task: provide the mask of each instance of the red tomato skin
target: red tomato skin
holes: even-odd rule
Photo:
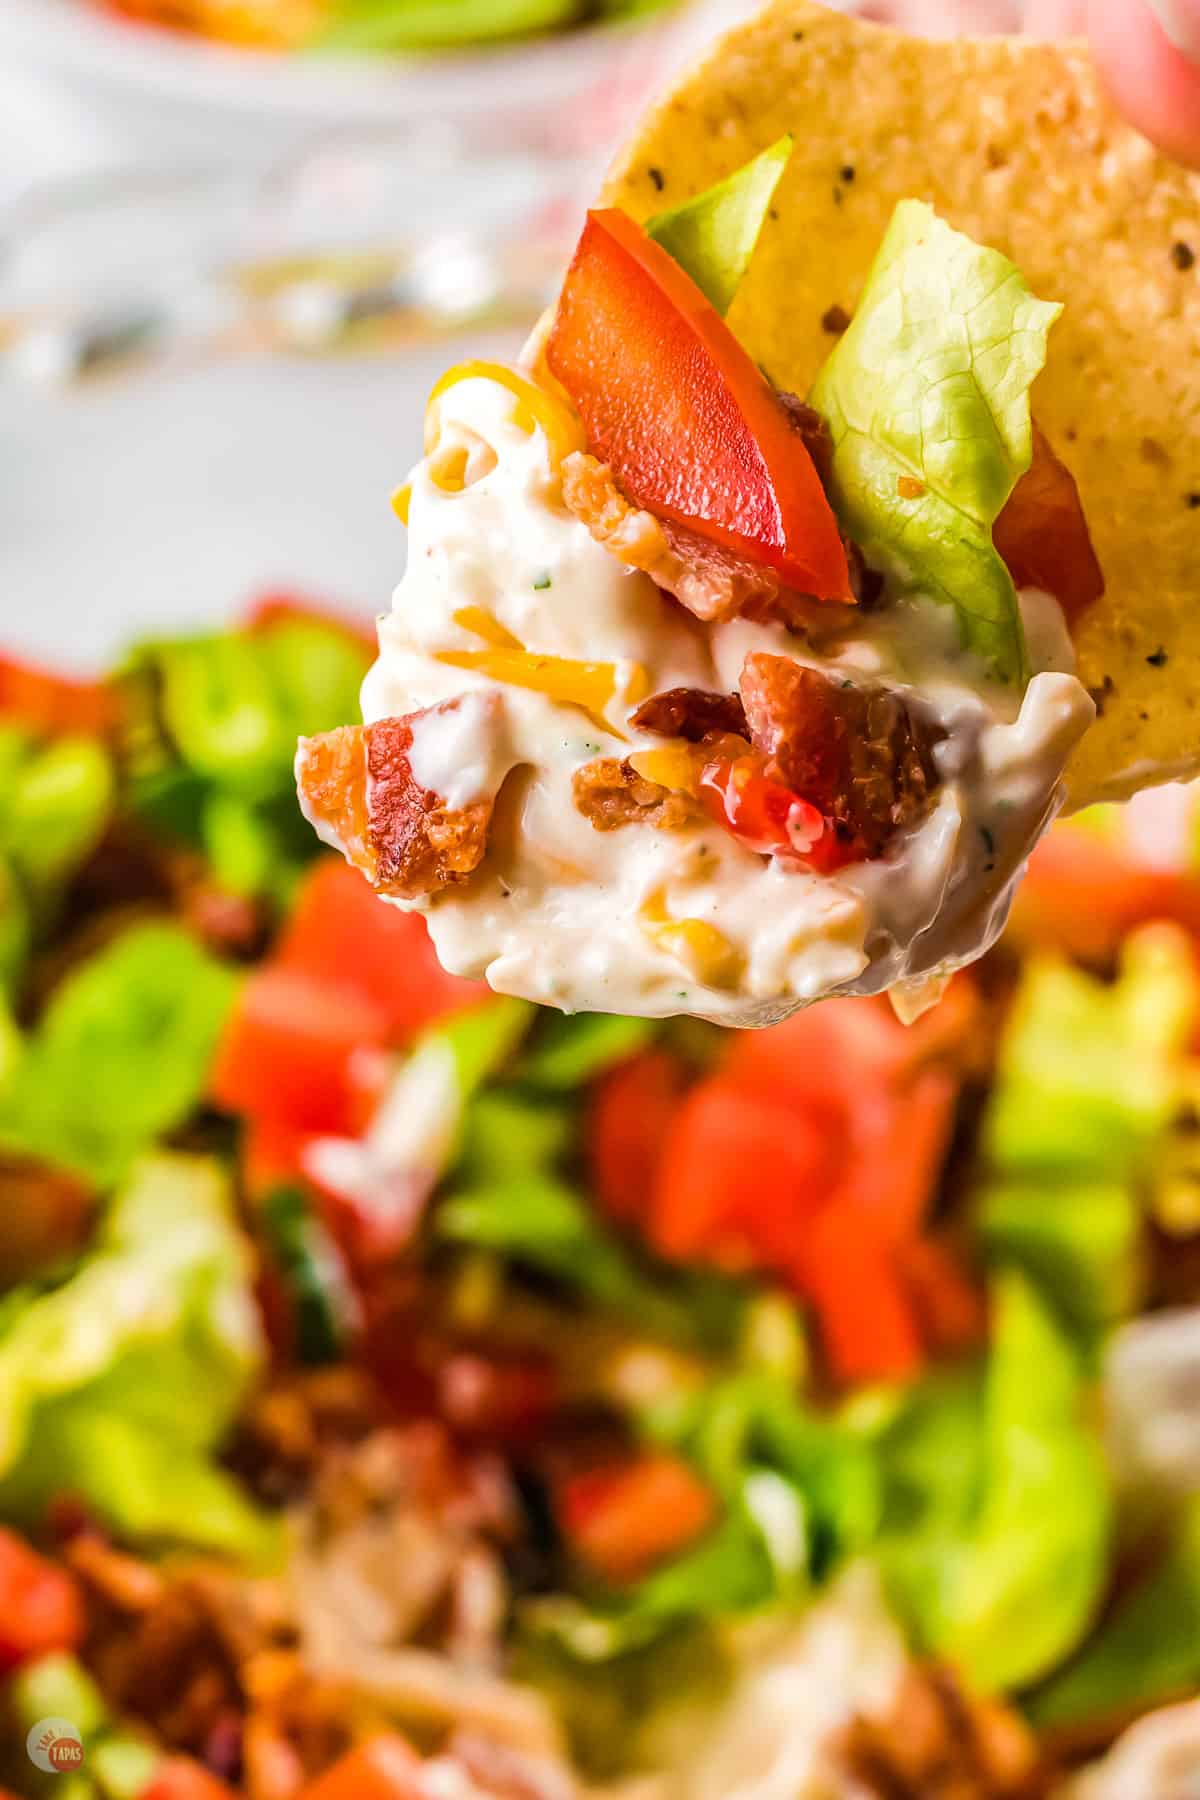
[[[217,1777],[187,1756],[169,1756],[161,1762],[150,1784],[140,1796],[140,1800],[236,1800],[233,1790]]]
[[[650,1050],[628,1059],[599,1079],[590,1098],[585,1121],[585,1144],[593,1191],[604,1212],[619,1225],[641,1225],[650,1213],[663,1143],[682,1098],[682,1072],[676,1060],[664,1050]]]
[[[1200,939],[1200,881],[1186,872],[1144,865],[1089,829],[1060,824],[1036,846],[1014,904],[1011,932],[1022,942],[1052,945],[1089,962],[1107,962],[1115,953],[1123,937],[1136,926],[1157,920],[1174,921]]]
[[[265,966],[247,979],[219,1044],[211,1081],[212,1098],[225,1110],[290,1126],[300,1132],[351,1137],[363,1128],[363,1086],[381,1090],[387,1074],[382,1049],[388,1035],[387,1014],[358,990],[336,987],[290,968]]]
[[[71,1650],[78,1646],[84,1634],[84,1606],[77,1584],[67,1572],[37,1552],[16,1533],[0,1527],[0,1676],[6,1675],[24,1663],[52,1651]]]
[[[852,860],[854,851],[838,842],[837,836],[819,810],[792,789],[760,773],[760,759],[752,756],[709,764],[701,774],[701,797],[711,815],[728,829],[747,849],[766,855],[771,855],[826,874]]]
[[[559,1492],[558,1511],[563,1532],[574,1551],[607,1579],[617,1583],[632,1581],[664,1558],[678,1553],[711,1526],[717,1513],[712,1493],[686,1463],[674,1456],[649,1454],[632,1463],[591,1470],[568,1479]]]
[[[390,1042],[401,1044],[441,1018],[488,997],[487,985],[447,974],[438,961],[423,917],[405,912],[378,897],[360,872],[339,858],[321,859],[307,878],[276,949],[274,960],[283,967],[292,968],[356,989],[385,1013]]]
[[[795,590],[829,601],[853,602],[845,549],[812,459],[766,379],[686,272],[629,217],[614,208],[590,212],[562,291],[547,348],[547,364],[580,411],[591,450],[611,465],[619,484],[636,503],[777,572]]]
[[[886,1251],[875,1242],[852,1207],[831,1205],[816,1219],[804,1245],[802,1284],[816,1312],[822,1348],[832,1376],[841,1384],[909,1380],[919,1372],[925,1360],[921,1336],[913,1308]]]
[[[303,1788],[300,1800],[426,1800],[419,1781],[421,1761],[405,1739],[394,1733],[387,1733],[363,1742]]]
[[[0,718],[11,718],[37,732],[52,736],[67,734],[106,735],[117,722],[118,710],[116,691],[105,683],[76,680],[0,654]]]
[[[654,1247],[667,1258],[709,1257],[731,1268],[790,1262],[794,1241],[816,1209],[824,1204],[837,1172],[838,1137],[818,1111],[792,1109],[720,1074],[698,1083],[672,1119],[662,1154],[648,1234]]]
[[[1104,578],[1094,551],[1076,483],[1064,463],[1057,456],[1035,421],[1031,466],[1019,479],[994,525],[993,540],[1018,587],[1035,586],[1055,596],[1071,625],[1105,592]]]

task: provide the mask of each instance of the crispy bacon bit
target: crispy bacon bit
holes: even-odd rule
[[[420,785],[413,775],[410,758],[414,726],[420,719],[459,708],[468,696],[461,696],[430,709],[364,726],[348,726],[302,741],[296,765],[299,793],[306,816],[324,838],[335,845],[382,893],[412,900],[467,878],[478,866],[486,850],[495,794],[484,794],[461,809],[447,806],[442,796]],[[471,701],[487,709],[493,726],[501,703],[498,696],[472,694]]]
[[[839,841],[859,857],[878,857],[893,831],[912,822],[925,808],[937,780],[930,754],[937,735],[912,715],[899,697],[883,688],[842,683],[786,657],[757,653],[748,656],[741,676],[741,691],[753,742],[766,761],[764,773],[813,805],[832,823]]]
[[[691,796],[640,777],[627,761],[613,757],[597,759],[577,769],[573,776],[573,794],[576,807],[597,831],[611,831],[632,823],[648,823],[661,830],[680,830],[700,816],[700,808]]]
[[[576,452],[565,459],[561,468],[565,505],[585,524],[596,541],[627,565],[641,570],[695,615],[706,622],[720,622],[743,612],[775,606],[782,590],[773,570],[752,563],[682,527],[661,520],[632,504],[621,492],[609,467],[588,454]]]
[[[858,1789],[880,1800],[1032,1800],[1032,1794],[1048,1791],[1050,1771],[1041,1763],[1032,1733],[1017,1712],[1002,1703],[965,1694],[949,1671],[937,1666],[909,1668],[887,1713],[881,1717],[858,1716],[845,1731],[838,1746],[839,1758]]]
[[[1070,623],[1104,593],[1104,578],[1093,548],[1076,483],[1069,470],[1058,457],[1035,421],[1033,425],[1033,453],[1031,466],[1019,480],[994,525],[993,539],[1017,586],[1035,586],[1055,596]]]
[[[709,733],[718,732],[743,737],[748,735],[745,713],[740,697],[684,687],[676,687],[652,696],[642,703],[633,714],[630,722],[637,729],[666,737],[686,739],[689,743],[700,743]]]
[[[833,463],[833,441],[827,422],[815,409],[790,392],[781,392],[778,396],[791,424],[803,441],[824,488],[828,489]]]

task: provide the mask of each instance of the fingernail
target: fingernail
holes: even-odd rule
[[[1195,0],[1146,0],[1162,26],[1164,33],[1177,50],[1191,61],[1200,62],[1200,7]]]

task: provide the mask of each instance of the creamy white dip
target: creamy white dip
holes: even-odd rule
[[[829,993],[873,993],[902,984],[926,985],[980,954],[999,933],[1028,852],[1061,803],[1061,770],[1095,709],[1071,671],[1070,647],[1055,601],[1035,592],[1021,596],[1036,672],[1022,697],[978,678],[957,649],[956,621],[945,607],[912,601],[873,614],[838,608],[840,637],[815,647],[783,627],[738,621],[707,628],[601,546],[563,503],[546,436],[521,419],[515,397],[497,381],[473,376],[441,394],[439,446],[412,474],[407,571],[379,628],[380,655],[362,690],[365,721],[407,714],[476,688],[503,693],[503,728],[472,729],[479,708],[463,707],[416,724],[411,759],[416,779],[457,806],[490,789],[502,789],[487,856],[471,879],[421,902],[441,961],[456,974],[485,977],[496,990],[564,1008],[658,1016],[691,1012],[731,1024],[766,1023]],[[914,697],[947,735],[933,753],[942,780],[929,813],[876,860],[822,876],[747,851],[715,821],[667,832],[639,822],[601,833],[575,807],[571,777],[590,760],[663,747],[663,738],[632,732],[627,721],[635,699],[679,686],[732,693],[750,650],[784,653],[824,671],[880,681]],[[439,653],[481,652],[487,645],[460,617],[476,608],[532,653],[616,665],[615,694],[601,721],[573,705],[439,660]],[[706,921],[732,945],[735,974],[707,980],[673,935],[654,928],[663,922]],[[449,492],[434,477],[457,446],[467,459],[469,485]]]

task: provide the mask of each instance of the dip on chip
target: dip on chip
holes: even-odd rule
[[[410,531],[409,561],[363,694],[364,722],[301,744],[297,776],[307,816],[392,900],[423,909],[446,967],[560,1007],[763,1023],[830,993],[893,992],[911,1012],[997,935],[1029,851],[1064,799],[1063,773],[1098,711],[1100,748],[1071,765],[1075,798],[1120,790],[1200,763],[1200,724],[1149,701],[1148,685],[1183,647],[1185,602],[1200,586],[1199,434],[1200,352],[1188,341],[1191,421],[1139,359],[1114,367],[1132,319],[1197,308],[1152,266],[1152,241],[1200,214],[1200,182],[1168,167],[1106,111],[1077,53],[1016,44],[919,45],[804,4],[780,4],[733,35],[654,113],[587,221],[557,304],[517,370],[469,363],[442,378],[428,405],[425,456],[396,501]],[[1090,232],[1091,276],[1063,269],[1025,244]],[[1109,192],[1121,218],[1101,239]]]

